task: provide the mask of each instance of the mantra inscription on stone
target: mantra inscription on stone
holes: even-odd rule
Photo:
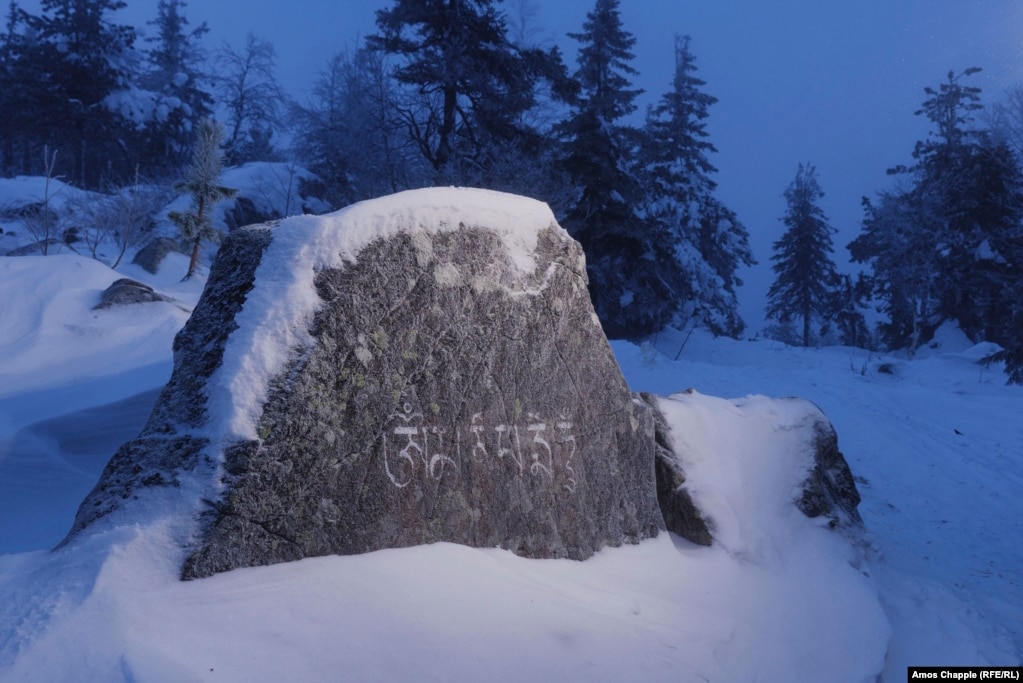
[[[565,490],[574,494],[576,485],[574,459],[578,448],[571,420],[563,416],[553,421],[544,420],[536,413],[525,413],[525,420],[511,424],[485,425],[481,413],[474,414],[469,424],[453,430],[425,424],[424,415],[405,402],[391,417],[391,421],[383,440],[383,458],[386,474],[396,487],[404,488],[421,478],[441,479],[445,474],[452,476],[458,473],[463,456],[479,462],[507,463],[514,475],[540,478],[548,484],[558,481]]]

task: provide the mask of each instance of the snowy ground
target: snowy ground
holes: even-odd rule
[[[740,342],[693,335],[675,362],[684,335],[667,333],[644,347],[615,342],[614,349],[633,388],[665,395],[696,388],[670,402],[669,417],[701,461],[718,510],[723,542],[704,549],[667,534],[637,546],[605,550],[587,562],[522,560],[506,552],[444,544],[242,570],[187,584],[175,580],[180,556],[172,523],[112,529],[68,550],[47,552],[68,530],[76,508],[117,446],[138,432],[170,371],[172,337],[197,299],[202,282],[178,283],[185,261],[171,261],[155,278],[129,265],[117,273],[84,257],[68,255],[0,259],[0,670],[2,681],[550,680],[667,681],[875,681],[903,681],[907,664],[1020,664],[1023,650],[1023,389],[1005,386],[1000,369],[977,366],[978,350],[947,331],[939,346],[913,362],[845,348],[802,350],[771,342]],[[786,424],[797,418],[758,396],[804,396],[831,417],[865,500],[860,507],[871,537],[852,541],[780,504],[794,484]],[[178,301],[103,312],[90,310],[105,285],[124,275],[149,282]]]
[[[859,508],[879,554],[870,564],[893,634],[885,680],[903,680],[908,664],[1019,664],[1023,655],[1023,446],[1023,388],[1006,386],[1001,367],[983,367],[976,362],[989,351],[985,346],[975,347],[954,331],[941,330],[936,345],[912,361],[849,348],[799,349],[772,342],[739,342],[693,335],[678,362],[630,345],[615,346],[620,361],[634,389],[663,393],[683,383],[720,396],[740,396],[747,393],[805,397],[820,406],[836,427],[842,449],[856,477],[863,500]],[[654,344],[673,359],[685,338],[677,334],[663,336]]]

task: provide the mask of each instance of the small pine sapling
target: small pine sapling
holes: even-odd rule
[[[172,212],[167,216],[180,230],[183,238],[192,244],[192,250],[188,270],[183,280],[188,280],[193,276],[197,268],[200,245],[203,240],[215,241],[219,236],[210,219],[209,212],[216,203],[234,196],[238,191],[218,185],[223,165],[223,153],[220,146],[223,134],[222,125],[209,119],[204,119],[199,125],[191,162],[186,172],[185,179],[175,187],[179,190],[188,192],[192,198],[191,210],[187,212]]]

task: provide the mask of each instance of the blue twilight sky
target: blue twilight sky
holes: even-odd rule
[[[837,230],[835,261],[844,269],[849,258],[845,246],[857,233],[861,216],[860,198],[887,186],[886,168],[909,161],[914,142],[927,134],[926,122],[912,113],[922,104],[924,86],[937,86],[949,71],[978,66],[984,69],[968,81],[984,90],[985,101],[993,101],[1009,87],[1023,84],[1023,0],[861,0],[854,2],[808,0],[622,0],[621,9],[625,28],[636,35],[635,84],[645,90],[640,112],[668,88],[672,75],[674,34],[689,34],[706,92],[718,98],[708,121],[721,199],[737,212],[749,231],[759,266],[744,274],[747,285],[740,293],[743,316],[753,334],[761,327],[765,292],[773,277],[770,268],[771,243],[781,235],[782,195],[801,161],[815,164],[825,193],[822,206]],[[277,51],[280,80],[292,96],[302,99],[317,72],[331,55],[375,30],[374,11],[392,4],[385,0],[193,0],[185,10],[193,25],[205,20],[212,30],[206,41],[211,48],[225,41],[240,46],[247,31],[271,40]],[[560,44],[571,68],[577,43],[564,35],[579,30],[594,0],[532,1],[534,31],[540,41]],[[140,26],[155,16],[156,0],[130,0],[120,19]],[[521,0],[506,0],[504,7],[511,16],[521,4]]]

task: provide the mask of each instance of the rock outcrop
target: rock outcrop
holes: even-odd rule
[[[586,558],[600,548],[655,536],[663,527],[654,478],[654,411],[631,395],[589,302],[582,249],[556,223],[545,204],[486,191],[446,189],[409,192],[359,204],[326,217],[300,217],[234,231],[222,245],[201,301],[175,342],[175,371],[141,435],[120,449],[80,508],[69,540],[112,512],[130,508],[155,489],[179,486],[199,490],[206,501],[182,575],[193,579],[232,569],[328,554],[345,554],[440,541],[483,547],[501,546],[526,557]]]

